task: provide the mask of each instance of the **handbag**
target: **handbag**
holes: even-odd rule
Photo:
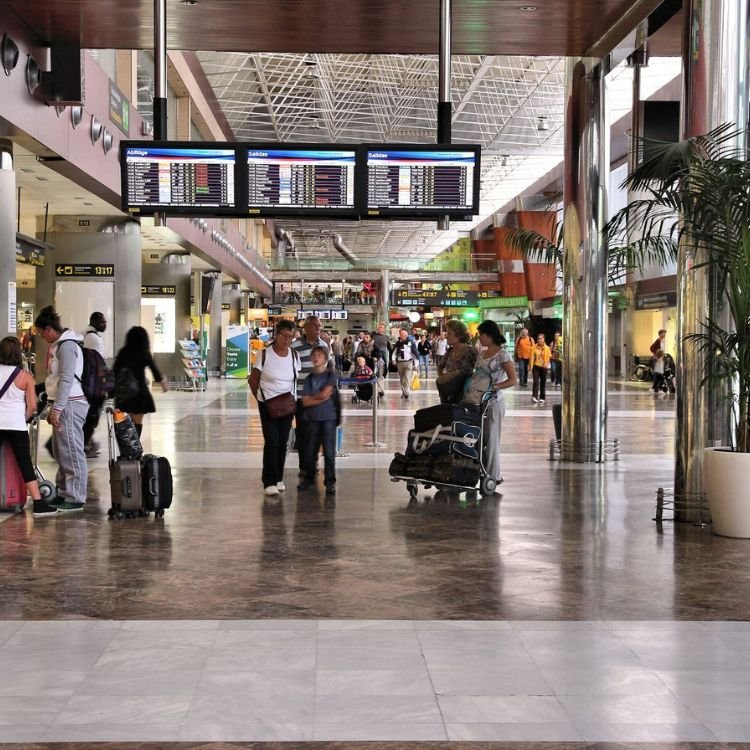
[[[274,419],[281,419],[292,415],[296,412],[297,402],[293,394],[288,392],[264,401],[269,418]]]
[[[440,400],[441,403],[459,403],[463,398],[466,382],[468,376],[463,376],[459,373],[454,377],[448,378],[441,382],[439,377],[436,382]]]
[[[421,387],[421,383],[419,377],[417,373],[414,373],[412,377],[411,384],[411,389],[416,391],[420,389]]]

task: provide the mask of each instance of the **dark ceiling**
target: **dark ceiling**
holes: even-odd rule
[[[197,0],[197,5],[186,5],[176,0],[168,0],[168,45],[170,49],[250,52],[391,53],[432,54],[438,53],[439,0]],[[453,0],[453,55],[528,55],[551,56],[604,54],[660,4],[661,0]],[[0,0],[0,9],[7,4],[45,43],[55,41],[76,41],[86,48],[152,49],[153,45],[153,3],[148,0]]]

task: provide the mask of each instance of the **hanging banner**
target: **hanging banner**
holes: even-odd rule
[[[249,330],[247,326],[231,325],[227,327],[226,338],[226,355],[225,370],[227,378],[231,378],[246,379],[249,373]]]

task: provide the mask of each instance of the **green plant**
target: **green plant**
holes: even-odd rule
[[[703,330],[686,336],[686,340],[700,351],[705,363],[703,382],[725,389],[733,404],[736,450],[750,453],[749,401],[750,397],[750,163],[739,157],[736,146],[740,135],[732,124],[726,124],[706,134],[675,143],[648,142],[649,155],[623,184],[643,195],[616,214],[605,229],[612,244],[627,235],[632,239],[620,245],[626,259],[672,257],[680,245],[693,261],[692,269],[706,268],[713,277],[718,294],[717,305],[728,309],[731,319],[730,327],[724,326],[722,316],[714,315],[701,322]]]

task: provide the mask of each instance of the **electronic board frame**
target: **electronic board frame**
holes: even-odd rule
[[[302,216],[308,218],[341,218],[358,219],[360,211],[361,203],[359,173],[360,165],[359,144],[273,143],[264,143],[246,142],[242,144],[245,151],[242,156],[245,172],[243,185],[247,199],[247,216],[255,217]],[[305,153],[329,153],[352,152],[353,179],[352,188],[352,205],[340,207],[330,206],[313,207],[291,206],[268,206],[251,203],[250,193],[248,157],[255,151],[299,152],[301,159]]]
[[[124,140],[120,142],[120,150],[119,154],[121,174],[121,207],[123,212],[133,216],[151,216],[156,213],[162,213],[174,216],[242,216],[246,207],[246,193],[244,189],[246,181],[246,173],[244,161],[244,145],[234,142]],[[215,152],[225,150],[233,151],[234,158],[234,191],[233,196],[234,206],[207,206],[196,204],[180,206],[168,204],[151,204],[147,205],[133,204],[128,201],[129,185],[126,152],[130,148],[143,149],[159,149]]]
[[[402,144],[372,143],[360,145],[360,215],[362,219],[376,219],[380,218],[417,220],[445,216],[461,220],[467,220],[479,213],[479,203],[481,176],[481,146],[474,144]],[[369,179],[368,156],[371,151],[414,153],[438,153],[445,154],[472,153],[474,162],[473,183],[470,189],[471,205],[463,208],[424,207],[409,205],[402,208],[394,206],[382,207],[369,207]]]

